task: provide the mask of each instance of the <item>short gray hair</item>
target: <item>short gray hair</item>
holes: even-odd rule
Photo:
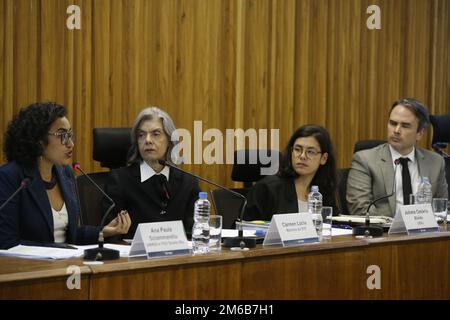
[[[162,123],[164,131],[168,139],[169,146],[165,156],[166,161],[173,164],[173,162],[171,158],[171,154],[174,147],[178,142],[171,140],[172,135],[176,128],[172,119],[167,113],[155,106],[151,106],[142,110],[138,115],[134,122],[131,132],[131,145],[130,149],[128,153],[128,164],[129,164],[143,160],[139,152],[138,144],[137,139],[137,132],[142,123],[142,122],[155,119],[160,119]]]

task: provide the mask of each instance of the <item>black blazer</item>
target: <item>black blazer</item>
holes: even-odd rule
[[[268,176],[257,182],[249,192],[247,196],[248,203],[245,211],[244,218],[246,220],[266,220],[271,221],[273,214],[290,213],[298,212],[298,200],[295,188],[295,183],[293,178],[282,178],[276,175]],[[326,199],[324,196],[323,203],[324,205],[333,207],[333,215],[336,215],[338,211],[336,201],[332,199]]]
[[[0,205],[17,189],[24,178],[30,178],[32,182],[27,188],[20,191],[0,213],[0,249],[7,249],[19,244],[41,246],[63,246],[54,243],[54,225],[52,212],[48,196],[39,172],[36,167],[26,167],[12,161],[0,168]],[[77,218],[79,211],[75,190],[72,169],[68,166],[56,166],[56,175],[68,213],[68,228],[66,232],[66,242],[80,244],[97,243],[99,228],[90,226],[77,227]]]
[[[116,214],[123,209],[129,212],[132,224],[127,235],[122,238],[133,238],[138,224],[152,222],[182,220],[186,234],[192,234],[194,204],[200,191],[197,179],[192,177],[177,170],[170,168],[169,180],[167,186],[170,199],[167,199],[165,190],[163,190],[159,175],[155,175],[141,184],[140,177],[140,163],[134,163],[129,166],[117,169],[111,171],[105,186],[105,191],[114,201],[116,205],[112,212]],[[104,207],[108,206],[107,201],[104,201]]]

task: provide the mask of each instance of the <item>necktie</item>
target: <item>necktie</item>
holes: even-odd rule
[[[403,201],[404,205],[409,205],[410,203],[409,197],[412,192],[411,179],[409,170],[408,166],[408,162],[411,160],[409,158],[405,158],[401,157],[403,158],[399,158],[400,163],[402,166],[402,177],[403,197]]]
[[[160,213],[161,214],[165,214],[167,209],[168,203],[171,197],[169,185],[167,179],[163,174],[160,174],[156,177],[158,177],[160,183],[162,194],[161,193],[162,199],[162,204],[161,202],[162,209]]]

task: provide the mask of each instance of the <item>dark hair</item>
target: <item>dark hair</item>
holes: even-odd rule
[[[5,134],[5,143],[3,149],[8,162],[15,161],[21,164],[33,166],[37,164],[38,157],[42,155],[44,147],[48,144],[48,137],[47,133],[53,122],[60,118],[65,117],[67,113],[64,107],[53,102],[47,102],[43,103],[35,103],[21,109],[17,115],[9,122],[7,130]]]
[[[309,124],[298,128],[291,137],[284,151],[278,176],[285,178],[295,178],[299,177],[298,173],[293,169],[291,158],[292,149],[296,140],[302,137],[313,137],[316,139],[320,146],[322,154],[327,152],[328,156],[326,163],[324,165],[320,165],[310,184],[319,186],[319,190],[323,196],[323,201],[325,205],[333,206],[337,203],[336,198],[337,181],[336,168],[336,161],[334,152],[329,134],[326,129],[318,125]]]
[[[415,99],[411,98],[403,98],[394,102],[390,110],[390,114],[394,108],[399,105],[401,105],[405,107],[409,110],[415,115],[418,120],[419,124],[417,131],[418,132],[423,129],[427,128],[427,127],[430,122],[429,116],[429,112],[426,106],[419,101]]]

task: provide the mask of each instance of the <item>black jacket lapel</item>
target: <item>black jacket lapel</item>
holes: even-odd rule
[[[53,238],[53,229],[54,231],[53,222],[53,218],[50,204],[46,190],[37,168],[30,168],[26,167],[28,168],[24,168],[24,175],[32,179],[32,183],[27,189],[33,199],[36,203],[38,207],[40,212],[43,216],[46,222],[48,229],[49,233],[51,234],[51,238]]]

